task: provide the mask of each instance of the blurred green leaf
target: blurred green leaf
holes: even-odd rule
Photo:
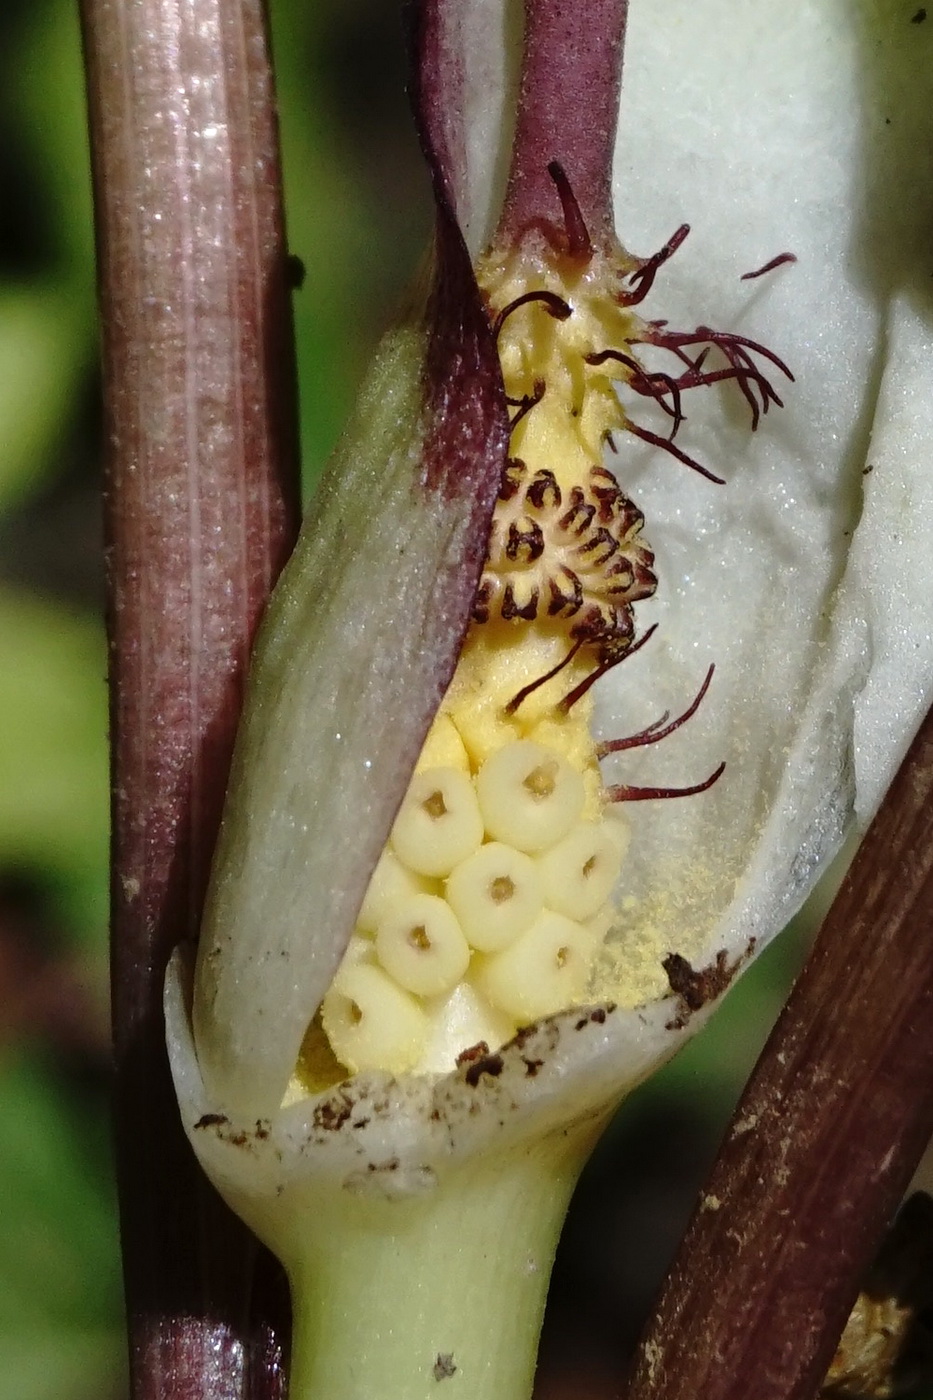
[[[432,208],[428,179],[406,111],[401,9],[376,0],[350,4],[299,5],[292,0],[271,0],[270,6],[280,110],[289,247],[304,263],[307,278],[294,297],[296,335],[301,382],[301,427],[306,491],[311,489],[347,417],[369,356],[391,319],[429,237]],[[388,75],[390,111],[372,112],[375,75]],[[390,148],[378,149],[380,134],[386,133]],[[354,145],[354,129],[363,137]]]
[[[18,45],[9,53],[6,67],[7,93],[31,175],[30,186],[47,230],[44,244],[49,250],[49,270],[59,273],[62,281],[69,281],[83,312],[86,334],[93,334],[93,232],[88,145],[80,31],[77,6],[70,0],[35,0],[23,9]]]
[[[0,287],[0,511],[10,508],[46,477],[47,469],[54,464],[54,452],[86,371],[88,335],[61,295],[52,290]]]
[[[0,865],[48,871],[59,889],[64,919],[83,932],[106,929],[106,883],[108,804],[106,749],[106,656],[102,625],[28,594],[5,590],[0,591],[0,770]]]
[[[115,1391],[122,1363],[121,1301],[115,1211],[104,1152],[89,1137],[86,1124],[54,1076],[26,1055],[11,1058],[0,1072],[0,1112],[5,1128],[0,1140],[0,1356],[0,1400],[99,1400]]]

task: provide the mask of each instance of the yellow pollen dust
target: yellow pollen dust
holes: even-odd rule
[[[637,322],[612,296],[628,266],[596,253],[585,262],[539,252],[488,253],[477,269],[497,338],[514,430],[472,622],[453,680],[427,737],[415,773],[365,897],[350,947],[308,1035],[293,1083],[296,1094],[356,1071],[449,1072],[462,1052],[484,1041],[492,1051],[536,1019],[599,997],[593,971],[613,918],[611,902],[628,846],[628,824],[617,808],[605,807],[590,719],[593,675],[630,646],[634,635],[633,602],[654,592],[653,555],[641,535],[643,517],[602,464],[606,436],[625,422],[613,384],[619,362],[592,366],[586,358],[610,346],[624,350]]]

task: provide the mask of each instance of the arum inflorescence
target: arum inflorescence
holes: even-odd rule
[[[703,781],[676,789],[604,783],[599,762],[624,749],[661,740],[692,716],[710,681],[712,666],[694,703],[672,724],[658,722],[642,733],[598,745],[592,734],[592,685],[651,637],[647,631],[636,641],[636,604],[656,591],[655,557],[643,534],[644,517],[603,463],[604,448],[625,430],[658,445],[715,483],[722,480],[675,445],[685,391],[733,379],[751,407],[753,429],[777,397],[754,356],[790,373],[774,354],[746,338],[705,329],[680,334],[636,314],[659,269],[684,240],[686,225],[653,258],[635,259],[607,235],[596,249],[564,169],[555,161],[549,167],[562,217],[554,224],[528,226],[517,241],[497,239],[478,261],[477,276],[491,323],[511,415],[509,453],[494,510],[487,553],[464,646],[359,913],[343,964],[322,1005],[321,1029],[340,1065],[350,1070],[447,1071],[477,1043],[496,1050],[525,1025],[589,999],[619,995],[610,970],[624,950],[624,938],[607,938],[617,921],[609,898],[618,884],[631,831],[612,805],[627,800],[698,796],[723,775],[722,763]],[[666,439],[635,423],[617,393],[617,381],[660,404],[672,421]],[[313,1031],[306,1039],[298,1080],[316,1086],[322,1067],[321,1038]],[[647,370],[637,358],[638,345],[666,348],[680,363],[677,374]]]
[[[857,797],[852,715],[868,669],[863,574],[875,565],[841,543],[855,523],[839,459],[820,469],[788,434],[774,463],[748,453],[749,432],[775,404],[786,366],[751,333],[717,331],[687,312],[688,332],[645,317],[648,298],[684,300],[675,274],[685,227],[646,260],[625,253],[613,234],[609,177],[626,6],[619,0],[529,2],[512,169],[497,232],[478,240],[475,189],[484,153],[463,113],[475,113],[462,7],[424,0],[416,24],[415,106],[437,196],[435,267],[427,306],[384,339],[346,435],[274,598],[259,642],[195,969],[179,956],[166,989],[169,1038],[184,1123],[212,1180],[288,1267],[297,1312],[293,1391],[340,1399],[421,1400],[443,1380],[476,1400],[527,1397],[548,1266],[568,1192],[594,1138],[617,1101],[701,1024],[738,969],[787,920],[838,846]],[[788,255],[744,254],[733,282],[755,298],[787,276]],[[713,431],[699,398],[744,410],[742,425]],[[858,535],[874,546],[871,496]],[[739,282],[748,266],[777,280]]]

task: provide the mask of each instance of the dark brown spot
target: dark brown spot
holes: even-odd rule
[[[485,1074],[492,1078],[496,1078],[503,1072],[504,1062],[501,1054],[493,1054],[484,1056],[470,1065],[465,1076],[466,1083],[471,1087],[476,1087],[481,1076]]]
[[[434,820],[440,819],[449,812],[442,792],[438,789],[429,794],[423,801],[421,805],[426,814]]]
[[[457,1057],[456,1062],[457,1068],[465,1064],[470,1064],[489,1055],[489,1046],[486,1041],[483,1040],[464,1050]]]
[[[287,253],[285,261],[286,282],[289,288],[293,290],[299,290],[303,287],[306,276],[306,268],[302,259],[297,254]]]
[[[435,1381],[439,1382],[453,1376],[457,1370],[452,1353],[438,1353],[433,1368],[433,1374]]]
[[[714,962],[702,969],[696,971],[685,957],[676,953],[669,954],[662,962],[670,988],[677,995],[680,1005],[679,1015],[667,1028],[681,1029],[688,1021],[691,1013],[698,1011],[717,998],[729,987],[743,959],[739,957],[730,967],[727,950],[718,951]]]
[[[195,1129],[200,1129],[228,1124],[228,1118],[224,1115],[216,1113],[205,1113],[194,1125]]]
[[[327,1102],[319,1105],[314,1111],[313,1120],[315,1128],[325,1131],[338,1131],[351,1115],[351,1104],[344,1099],[337,1103]]]

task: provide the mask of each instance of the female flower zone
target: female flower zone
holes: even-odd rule
[[[177,954],[166,988],[169,1046],[184,1122],[210,1179],[288,1268],[295,1310],[292,1393],[338,1400],[418,1400],[446,1381],[471,1400],[521,1400],[529,1394],[551,1256],[571,1187],[592,1143],[619,1100],[700,1025],[736,973],[801,903],[854,817],[868,817],[930,696],[929,550],[919,530],[933,515],[921,448],[932,433],[924,379],[930,331],[908,276],[915,232],[903,214],[884,234],[883,286],[865,253],[881,221],[863,195],[896,164],[881,126],[859,129],[860,93],[914,57],[905,38],[853,30],[847,0],[765,16],[754,0],[694,0],[655,33],[649,7],[632,4],[615,206],[628,231],[660,251],[635,257],[615,237],[610,183],[626,7],[624,0],[529,0],[510,175],[493,236],[486,234],[503,94],[512,90],[488,7],[424,0],[414,38],[416,113],[438,200],[434,274],[425,307],[387,336],[268,613],[256,654],[196,966]],[[897,364],[891,372],[876,354],[881,324]],[[880,66],[873,80],[860,58],[860,36]]]

